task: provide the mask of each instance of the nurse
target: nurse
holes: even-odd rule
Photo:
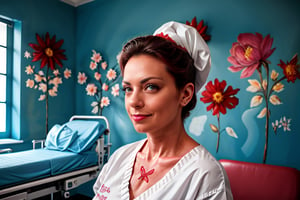
[[[123,78],[122,86],[125,93],[125,107],[136,131],[147,135],[146,139],[126,145],[115,151],[101,171],[94,185],[95,200],[109,199],[118,200],[140,199],[153,200],[167,200],[220,199],[224,200],[232,198],[229,181],[223,167],[205,148],[190,137],[184,127],[184,120],[197,103],[196,94],[206,81],[210,68],[210,53],[208,47],[196,29],[190,26],[176,22],[168,22],[156,30],[154,35],[144,36],[135,38],[125,44],[120,55],[119,62]]]

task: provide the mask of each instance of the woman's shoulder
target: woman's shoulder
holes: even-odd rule
[[[195,148],[195,156],[194,160],[195,162],[193,164],[196,169],[194,169],[194,174],[198,177],[199,183],[203,183],[204,180],[207,184],[208,182],[207,187],[204,187],[204,190],[200,193],[202,197],[208,197],[212,195],[213,195],[218,199],[225,199],[225,197],[219,197],[223,195],[228,195],[226,199],[232,199],[231,194],[230,188],[230,184],[225,170],[221,163],[204,147],[200,144],[199,146]]]
[[[204,146],[200,145],[199,145],[190,152],[192,155],[191,154],[192,160],[193,163],[194,161],[194,165],[201,170],[213,171],[215,172],[222,173],[224,170],[222,166],[219,162]]]

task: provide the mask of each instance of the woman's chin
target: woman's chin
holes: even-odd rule
[[[134,127],[135,131],[142,134],[147,132],[148,129],[140,125],[134,124]]]

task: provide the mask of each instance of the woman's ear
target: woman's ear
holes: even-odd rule
[[[183,107],[187,105],[189,103],[193,96],[194,92],[194,84],[190,83],[187,83],[181,91],[182,91],[181,94],[181,104]]]

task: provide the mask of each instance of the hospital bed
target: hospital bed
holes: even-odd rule
[[[72,117],[69,121],[62,125],[54,125],[49,132],[45,140],[33,140],[33,149],[19,152],[12,152],[0,154],[0,199],[11,200],[30,199],[34,199],[46,196],[50,196],[51,199],[58,194],[60,199],[66,199],[70,197],[70,191],[87,182],[96,178],[103,165],[110,155],[110,146],[111,148],[110,137],[109,124],[106,118],[102,116],[81,116],[77,115]],[[36,148],[39,144],[40,148]]]

